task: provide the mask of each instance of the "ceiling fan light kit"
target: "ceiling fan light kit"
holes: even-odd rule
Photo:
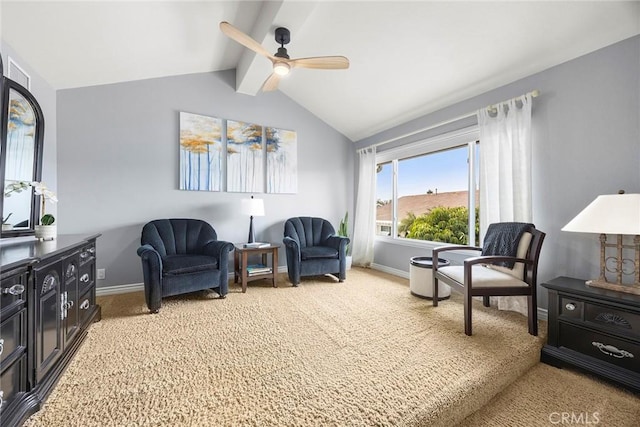
[[[283,76],[287,75],[290,71],[290,67],[287,63],[277,61],[279,62],[274,62],[273,68],[273,72],[281,76]]]
[[[275,54],[270,54],[265,48],[252,38],[226,21],[222,21],[220,24],[221,31],[230,38],[258,54],[264,56],[272,62],[273,66],[273,72],[265,81],[262,87],[262,91],[271,91],[277,89],[280,77],[288,74],[292,68],[325,69],[345,69],[349,68],[349,60],[343,56],[336,56],[314,57],[294,59],[290,59],[287,50],[284,45],[290,43],[290,31],[282,26],[275,29],[275,40],[280,46]]]

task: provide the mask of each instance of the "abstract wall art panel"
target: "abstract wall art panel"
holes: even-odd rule
[[[227,192],[263,192],[264,188],[263,147],[262,126],[243,122],[227,120]]]
[[[222,191],[222,157],[223,153],[222,136],[222,119],[181,112],[180,113],[180,190],[209,191]]]
[[[275,128],[271,127],[266,127],[267,159],[267,193],[297,193],[297,133],[294,131]]]

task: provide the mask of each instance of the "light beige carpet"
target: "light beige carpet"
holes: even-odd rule
[[[510,386],[501,392],[484,407],[463,421],[459,427],[495,426],[514,427],[526,427],[568,425],[581,425],[609,427],[637,427],[640,423],[640,397],[586,375],[567,369],[559,369],[545,364],[539,363]]]
[[[41,410],[27,421],[26,426],[254,425],[258,426],[454,425],[490,401],[494,396],[537,363],[544,338],[528,335],[525,316],[485,308],[478,302],[474,310],[474,337],[464,336],[461,300],[457,296],[434,309],[429,302],[410,295],[407,280],[369,270],[352,269],[345,284],[329,278],[306,279],[294,289],[282,275],[279,288],[271,288],[265,280],[251,283],[245,295],[234,285],[225,301],[203,293],[165,299],[159,315],[149,315],[141,292],[98,298],[103,310],[103,320],[91,326],[87,339]]]

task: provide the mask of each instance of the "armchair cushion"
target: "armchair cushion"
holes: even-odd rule
[[[526,287],[530,286],[526,282],[519,280],[509,273],[502,272],[482,265],[474,265],[472,268],[472,288],[514,287]],[[460,283],[464,283],[464,266],[447,266],[438,268],[440,273]]]
[[[305,247],[300,250],[302,260],[321,259],[337,259],[339,256],[338,250],[329,247],[323,246],[313,246],[309,247]]]
[[[214,270],[218,269],[218,263],[216,258],[204,255],[169,255],[163,258],[163,274],[168,275],[178,275],[210,270]]]

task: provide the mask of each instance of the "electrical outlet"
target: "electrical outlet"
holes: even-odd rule
[[[106,275],[105,269],[97,269],[97,279],[105,279],[105,273]]]

